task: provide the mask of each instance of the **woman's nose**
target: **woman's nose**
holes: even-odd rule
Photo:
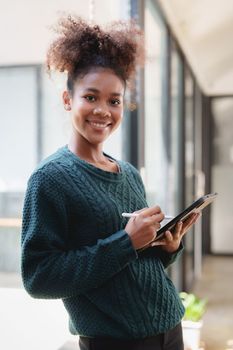
[[[98,108],[94,108],[93,113],[95,115],[99,115],[105,117],[110,117],[111,115],[110,111],[106,109],[100,108],[102,107],[96,107]]]

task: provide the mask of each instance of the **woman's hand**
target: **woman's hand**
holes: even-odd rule
[[[164,246],[161,248],[167,252],[172,253],[176,251],[179,247],[182,239],[183,237],[190,229],[196,222],[197,220],[201,215],[200,213],[198,214],[192,214],[188,219],[183,222],[180,221],[175,227],[173,233],[169,232],[171,231],[167,231],[165,232],[165,236],[164,238],[160,240],[162,246]],[[149,246],[153,246],[157,245],[155,241],[154,243],[153,243]]]
[[[131,217],[126,226],[125,230],[130,237],[133,245],[136,250],[141,248],[151,243],[155,239],[157,230],[160,228],[160,222],[164,219],[164,215],[159,206],[149,208],[145,208],[139,211],[135,212],[139,215],[135,217]],[[156,245],[162,244],[158,241]]]

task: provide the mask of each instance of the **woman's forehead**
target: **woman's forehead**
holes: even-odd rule
[[[111,92],[111,94],[119,95],[123,95],[124,89],[124,84],[121,79],[121,78],[116,75],[114,71],[108,68],[104,68],[100,67],[101,68],[96,68],[92,69],[86,73],[86,74],[81,77],[78,77],[75,83],[75,88],[78,89],[87,90],[94,93],[99,93],[103,91],[107,91]]]

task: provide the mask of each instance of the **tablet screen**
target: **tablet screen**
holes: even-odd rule
[[[184,221],[193,213],[199,213],[215,199],[217,195],[217,193],[212,193],[201,197],[194,202],[182,212],[179,214],[174,218],[163,226],[157,231],[157,235],[155,240],[162,238],[163,233],[164,233],[168,230],[172,230],[176,224],[180,221]]]

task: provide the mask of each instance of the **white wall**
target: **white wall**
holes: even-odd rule
[[[45,57],[46,49],[52,37],[52,31],[48,28],[55,23],[60,13],[64,12],[71,13],[75,13],[89,20],[90,1],[86,0],[23,0],[0,0],[0,40],[1,44],[0,61],[0,65],[26,64],[39,63],[43,62]],[[104,23],[114,20],[126,18],[128,10],[128,0],[96,0],[94,10],[94,20],[99,23]]]

